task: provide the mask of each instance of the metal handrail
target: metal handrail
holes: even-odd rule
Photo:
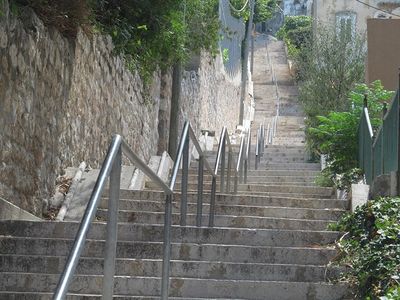
[[[278,121],[280,114],[280,101],[281,103],[278,85],[276,77],[275,70],[271,61],[271,60],[268,48],[268,43],[266,43],[266,50],[268,61],[269,66],[271,70],[272,76],[272,83],[273,81],[275,87],[276,101],[276,112],[271,124],[270,122],[268,125],[268,136],[267,143],[272,145],[273,139],[276,135],[277,131]]]
[[[218,169],[213,170],[206,159],[190,123],[186,121],[183,128],[171,178],[168,185],[137,156],[123,140],[120,135],[114,135],[108,150],[75,238],[74,243],[56,288],[53,299],[58,300],[65,299],[68,289],[73,277],[86,241],[86,237],[96,213],[108,176],[110,180],[106,241],[104,259],[104,270],[102,300],[112,299],[114,286],[115,265],[117,241],[118,210],[122,157],[122,153],[164,191],[166,196],[165,205],[163,255],[161,299],[168,299],[171,246],[172,201],[179,168],[182,162],[181,205],[181,226],[186,225],[187,203],[187,190],[189,163],[189,141],[191,140],[199,155],[197,206],[196,226],[200,227],[202,219],[203,182],[204,168],[212,175],[212,181],[209,220],[209,226],[213,227],[214,223],[215,207],[216,183]],[[232,148],[226,128],[223,129],[223,139],[229,146],[228,177],[229,181],[229,169],[232,164]],[[223,143],[223,153],[221,148],[217,157],[217,162],[224,163],[225,153],[225,143]],[[234,168],[236,179],[238,173],[237,168]],[[239,154],[239,164],[243,155]],[[225,171],[222,168],[221,178]],[[238,189],[236,184],[235,191]],[[243,146],[241,148],[243,154]]]
[[[199,155],[198,180],[198,192],[197,205],[196,226],[200,227],[202,218],[203,175],[203,171],[204,165],[212,176],[212,181],[210,210],[209,219],[214,218],[215,211],[216,175],[205,158],[199,143],[189,122],[186,121],[182,132],[174,165],[169,187],[172,192],[175,186],[176,181],[180,165],[182,164],[181,200],[181,215],[180,226],[186,226],[187,204],[187,192],[189,161],[189,140],[191,140]],[[161,291],[161,299],[168,299],[169,281],[170,256],[171,240],[172,204],[172,195],[167,195],[165,206],[164,231],[164,243],[163,247],[164,251],[163,258]],[[214,201],[214,205],[211,204]]]
[[[369,108],[365,107],[364,106],[363,111],[367,125],[368,131],[371,138],[373,138],[374,135],[373,132],[372,126],[370,120],[368,109]]]
[[[247,138],[245,155],[244,164],[244,181],[245,185],[247,183],[247,179],[248,171],[250,168],[250,163],[247,162],[251,161],[250,155],[251,157],[251,127],[250,127],[247,132]]]
[[[134,163],[151,179],[158,184],[169,197],[173,192],[136,154],[131,151],[120,135],[114,135],[105,159],[103,163],[94,188],[91,195],[72,247],[63,271],[61,275],[52,299],[58,300],[65,299],[69,286],[71,282],[80,258],[89,229],[94,218],[99,204],[101,200],[101,196],[106,184],[107,177],[110,177],[109,199],[108,210],[107,234],[106,237],[103,288],[103,294],[102,299],[111,299],[113,294],[115,267],[117,232],[118,206],[120,183],[122,152]]]
[[[232,145],[230,141],[229,135],[226,127],[223,127],[220,137],[217,155],[216,160],[214,167],[214,173],[217,177],[218,173],[219,166],[221,163],[220,186],[220,192],[230,192],[230,180],[232,165],[232,160],[234,160],[233,156]],[[225,167],[226,145],[228,145],[228,158],[227,179],[226,189],[225,187]],[[234,167],[235,177],[238,173]],[[238,163],[234,161],[234,166]],[[238,190],[234,190],[235,194]]]
[[[265,143],[265,129],[264,124],[260,124],[260,126],[257,131],[256,149],[255,152],[255,170],[259,169],[258,168],[258,164],[259,164],[264,153]]]

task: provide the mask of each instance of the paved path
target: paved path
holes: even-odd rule
[[[254,84],[255,110],[255,118],[253,124],[253,128],[257,128],[260,124],[264,124],[266,129],[273,124],[273,119],[277,114],[277,109],[279,105],[279,115],[277,127],[277,131],[273,140],[273,144],[278,145],[303,145],[305,140],[304,129],[304,115],[298,100],[298,89],[293,80],[290,74],[285,50],[284,43],[266,35],[258,35],[255,41],[254,63],[253,80]]]

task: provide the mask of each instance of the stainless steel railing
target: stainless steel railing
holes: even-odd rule
[[[196,226],[200,227],[202,218],[203,177],[204,166],[211,173],[212,177],[211,199],[215,204],[216,182],[216,177],[205,156],[198,142],[193,130],[188,121],[186,121],[181,136],[170,182],[169,189],[173,192],[179,170],[179,167],[182,161],[181,203],[181,217],[180,226],[186,226],[187,204],[187,190],[189,167],[189,141],[191,140],[196,149],[199,154],[198,177],[198,189],[196,222]],[[170,233],[171,231],[172,209],[172,194],[166,196],[164,226],[164,248],[161,292],[161,299],[168,299],[169,281],[170,255],[171,241]],[[214,211],[210,212],[209,219],[211,219],[211,215],[215,215]],[[211,209],[215,210],[215,206]]]
[[[241,183],[247,183],[247,173],[250,166],[249,162],[250,158],[251,141],[250,132],[250,128],[244,137],[242,136],[237,159],[236,162],[233,153],[233,149],[226,126],[222,128],[220,136],[217,154],[214,169],[214,175],[220,177],[220,193],[231,193],[231,176],[233,170],[234,174],[234,186],[233,193],[236,194],[238,190],[238,180]],[[215,194],[212,194],[210,204],[209,227],[214,227],[215,198]],[[228,147],[228,165],[226,168],[226,149]],[[216,188],[213,181],[212,188]],[[225,174],[226,176],[226,185],[225,182]]]
[[[117,234],[118,207],[120,186],[120,180],[122,153],[126,155],[130,161],[134,163],[139,168],[152,180],[157,183],[166,194],[168,199],[173,192],[136,154],[132,152],[128,145],[123,141],[121,135],[115,135],[113,138],[102,166],[94,188],[87,206],[65,266],[58,283],[52,299],[58,300],[65,299],[70,284],[79,261],[80,256],[85,244],[86,237],[96,213],[99,204],[101,200],[101,196],[106,184],[107,179],[110,178],[107,226],[104,260],[104,273],[102,299],[112,299],[114,283],[115,265]]]
[[[265,128],[264,124],[261,124],[257,130],[256,140],[255,157],[255,170],[259,169],[258,168],[258,164],[260,163],[261,159],[261,158],[264,154],[265,144]]]
[[[276,104],[276,110],[275,115],[272,120],[268,123],[267,130],[267,137],[266,141],[268,145],[273,143],[273,138],[276,136],[278,124],[280,113],[280,102],[281,102],[278,84],[274,67],[271,60],[268,47],[268,41],[266,44],[267,61],[268,60],[269,67],[271,71],[272,82],[273,82],[275,88]]]
[[[126,156],[135,166],[141,170],[164,191],[166,196],[165,205],[164,228],[163,257],[161,291],[161,299],[168,299],[169,277],[171,246],[172,200],[180,166],[182,162],[181,202],[181,213],[180,226],[186,226],[187,204],[187,190],[189,166],[189,142],[191,141],[199,154],[196,226],[200,227],[202,222],[202,211],[204,167],[212,176],[212,181],[209,220],[209,228],[214,226],[216,188],[219,164],[221,163],[221,174],[220,178],[221,192],[224,192],[225,156],[225,142],[229,149],[226,192],[230,192],[230,174],[232,167],[233,151],[226,128],[223,129],[214,170],[210,166],[188,121],[184,125],[170,181],[168,185],[159,177],[129,148],[120,135],[115,135],[110,145],[77,233],[71,250],[53,296],[54,300],[65,299],[68,289],[73,277],[86,241],[86,237],[96,213],[107,180],[109,177],[109,195],[106,238],[104,261],[104,270],[102,300],[112,299],[114,287],[115,265],[117,241],[118,237],[118,209],[122,154]],[[234,192],[237,192],[237,179],[242,171],[245,175],[245,183],[247,178],[247,168],[250,155],[250,137],[246,146],[244,136],[241,141],[237,163],[234,169],[235,175],[235,185]]]

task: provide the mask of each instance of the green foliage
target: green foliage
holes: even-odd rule
[[[363,82],[364,78],[365,50],[365,43],[363,38],[354,33],[354,36],[342,34],[338,35],[334,28],[326,28],[320,27],[317,35],[310,40],[306,40],[302,47],[301,55],[297,56],[296,65],[298,70],[299,88],[299,98],[310,121],[314,122],[316,116],[321,115],[325,116],[332,111],[345,111],[349,109],[348,94],[357,82]]]
[[[229,61],[229,49],[225,48],[222,50],[222,54],[223,62],[226,63]]]
[[[389,289],[385,296],[379,297],[380,300],[396,300],[400,299],[400,284],[397,285],[399,286]],[[399,280],[399,276],[398,276],[394,279]]]
[[[332,178],[331,177],[331,173],[326,171],[328,170],[326,168],[316,177],[315,182],[318,186],[325,187],[332,187],[334,186],[334,182]]]
[[[213,54],[217,54],[219,24],[218,15],[218,0],[197,0],[193,1],[177,0],[163,0],[151,1],[131,0],[107,1],[103,0],[94,3],[94,9],[97,25],[100,30],[112,36],[116,52],[124,56],[129,61],[131,66],[139,69],[142,76],[149,78],[157,67],[165,68],[172,65],[177,61],[186,61],[192,52],[198,53],[203,49],[210,50]]]
[[[281,1],[275,0],[256,0],[255,4],[254,13],[254,23],[257,23],[264,22],[272,18],[275,12],[276,12]]]
[[[330,226],[330,229],[347,232],[346,239],[341,239],[338,245],[342,255],[339,258],[339,263],[344,264],[350,267],[346,275],[347,280],[356,284],[359,288],[359,295],[364,299],[399,299],[400,283],[399,275],[400,271],[400,198],[380,198],[382,199],[372,200],[366,204],[357,208],[353,214],[346,214],[339,220],[337,224]]]
[[[71,1],[55,0],[11,0],[11,8],[15,4],[32,7],[46,25],[55,26],[61,33],[70,38],[75,38],[78,28],[82,27],[88,34],[94,31],[108,34],[112,37],[116,53],[124,57],[128,67],[133,71],[138,70],[141,76],[148,82],[151,78],[153,73],[158,67],[165,68],[170,66],[179,61],[185,62],[193,53],[198,53],[203,49],[209,51],[213,54],[217,54],[219,35],[218,0],[155,0],[151,1],[133,0],[102,0],[98,1],[90,0],[75,0]]]
[[[266,21],[271,18],[278,8],[281,1],[279,0],[255,0],[254,12],[253,21],[254,23],[258,23]],[[234,17],[239,18],[243,18],[246,22],[250,16],[250,8],[248,0],[226,0],[230,1],[231,5],[235,8],[235,10],[231,9],[231,13]],[[237,11],[244,7],[245,3],[248,3],[245,9],[239,13]]]
[[[277,37],[285,42],[287,46],[289,56],[293,59],[300,55],[300,52],[303,47],[312,37],[312,18],[307,16],[286,16],[284,23],[277,33]]]
[[[328,171],[331,172],[331,178],[336,177],[336,174],[342,174],[341,179],[337,184],[340,188],[347,189],[352,182],[360,180],[360,171],[355,170],[357,166],[358,141],[357,134],[365,94],[368,97],[369,111],[373,128],[378,128],[381,123],[381,119],[383,103],[387,101],[393,96],[393,92],[385,90],[380,81],[374,81],[369,88],[366,84],[358,84],[349,94],[346,105],[349,111],[339,112],[331,112],[326,116],[317,116],[315,124],[310,124],[307,130],[308,142],[309,146],[315,153],[327,155]]]

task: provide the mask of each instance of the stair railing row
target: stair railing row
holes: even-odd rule
[[[364,98],[364,106],[361,115],[358,131],[358,160],[359,168],[363,170],[365,175],[365,180],[367,184],[371,184],[377,176],[384,174],[388,174],[393,171],[400,171],[400,152],[400,132],[399,128],[400,114],[400,89],[399,89],[392,101],[389,110],[384,105],[383,114],[383,118],[382,125],[375,134],[373,131],[368,111],[367,97]]]
[[[266,140],[267,144],[272,144],[273,142],[273,138],[276,136],[279,117],[280,115],[280,101],[281,103],[279,89],[275,71],[274,67],[271,60],[268,48],[268,42],[266,45],[266,50],[269,67],[271,71],[272,83],[274,84],[276,97],[276,108],[275,115],[268,125],[267,136],[268,136]]]
[[[106,238],[104,257],[104,270],[102,299],[112,299],[114,286],[115,264],[118,226],[118,211],[120,184],[122,153],[140,169],[166,193],[168,199],[173,194],[172,189],[163,182],[130,148],[123,140],[120,135],[115,135],[112,140],[103,163],[94,188],[91,195],[71,249],[63,271],[61,275],[52,299],[58,300],[65,299],[70,284],[72,280],[87,238],[87,234],[94,219],[99,205],[101,201],[101,197],[106,185],[107,180],[109,177],[109,193]]]
[[[247,183],[248,173],[249,168],[250,170],[251,152],[251,127],[250,127],[247,132],[246,148],[245,152],[244,167],[244,183]]]
[[[212,181],[209,218],[209,227],[214,227],[215,201],[219,162],[221,163],[220,180],[221,192],[225,191],[223,181],[225,171],[225,148],[227,143],[229,150],[226,192],[230,192],[230,173],[232,168],[235,173],[235,185],[234,192],[237,192],[237,181],[241,173],[247,174],[248,161],[250,156],[249,152],[250,144],[245,145],[245,137],[242,137],[236,168],[232,167],[233,151],[226,128],[222,132],[214,171],[210,166],[188,120],[184,125],[170,181],[168,185],[134,153],[120,135],[114,136],[108,150],[78,230],[67,260],[53,296],[54,300],[65,299],[85,244],[88,232],[97,212],[103,191],[109,177],[109,194],[104,257],[104,270],[102,300],[112,299],[114,290],[115,265],[118,234],[118,209],[122,158],[123,154],[139,169],[145,173],[166,195],[164,223],[163,258],[161,286],[161,299],[168,299],[169,277],[171,242],[172,214],[172,204],[175,186],[181,164],[182,164],[181,201],[181,213],[180,226],[186,226],[187,204],[187,189],[189,170],[189,145],[190,139],[199,154],[198,167],[198,180],[197,203],[196,226],[200,227],[202,222],[202,212],[204,168],[212,175]],[[248,144],[251,139],[247,138]]]
[[[264,154],[265,144],[265,129],[264,124],[261,124],[259,128],[257,130],[256,140],[255,157],[255,170],[259,169],[258,168],[258,164],[260,163],[261,159],[261,158]]]

